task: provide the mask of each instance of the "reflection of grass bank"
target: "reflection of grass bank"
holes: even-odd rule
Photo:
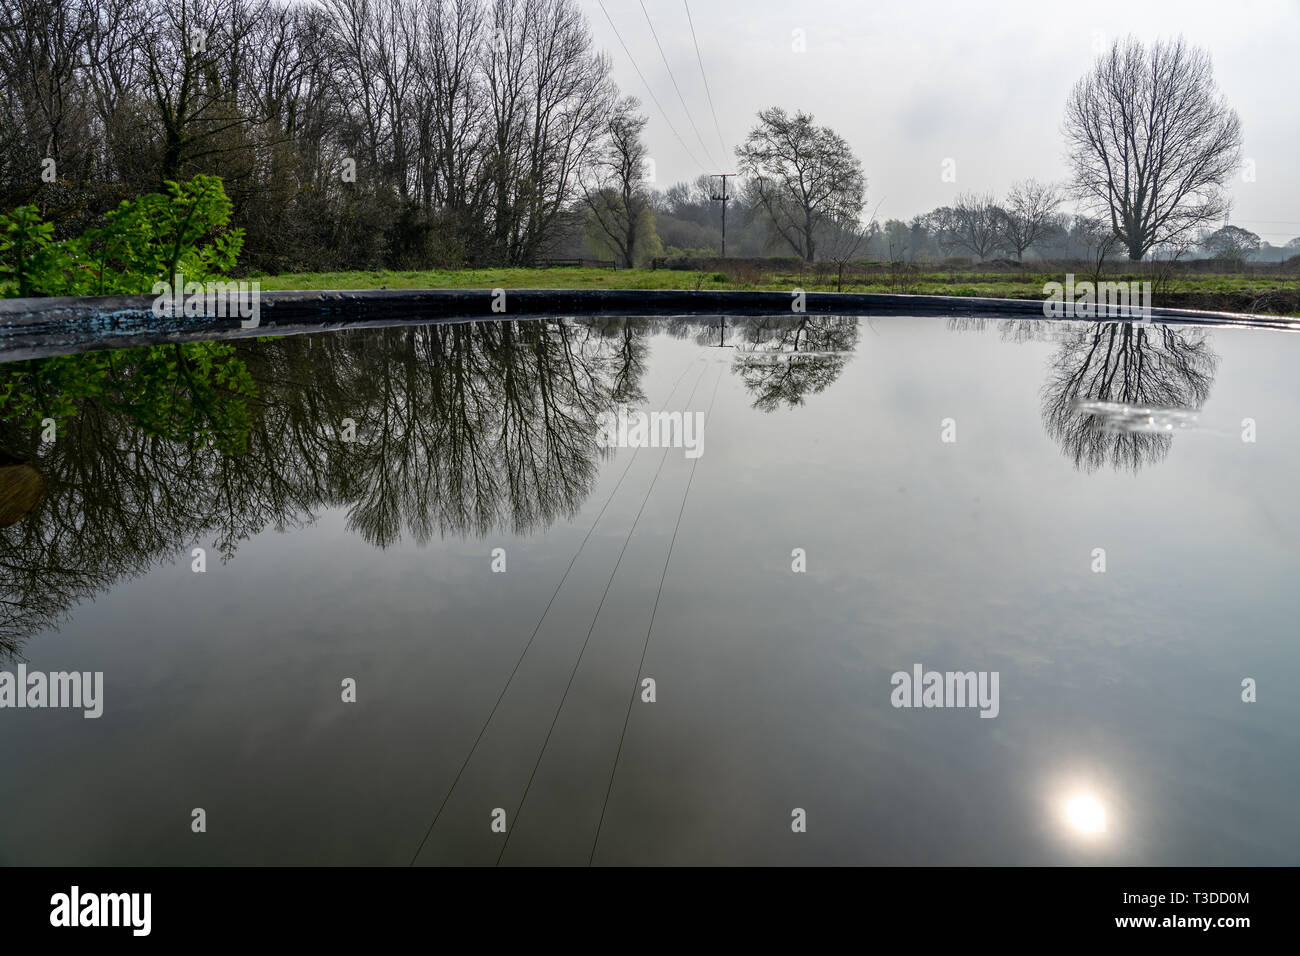
[[[264,290],[294,289],[525,288],[620,289],[787,290],[901,293],[1029,299],[1042,299],[1044,283],[1064,280],[1064,273],[1032,270],[989,270],[922,271],[925,267],[892,267],[888,264],[850,267],[839,284],[833,266],[812,266],[802,273],[788,269],[764,269],[749,263],[716,263],[716,269],[701,271],[633,269],[623,270],[572,267],[318,273],[286,274],[259,278]],[[1162,307],[1300,315],[1300,274],[1281,266],[1276,273],[1184,273],[1154,284],[1153,304]],[[1102,277],[1110,281],[1150,281],[1150,273],[1117,271]]]

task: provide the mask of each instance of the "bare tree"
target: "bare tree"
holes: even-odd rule
[[[404,170],[407,116],[403,114],[412,84],[409,41],[415,27],[400,0],[324,0],[331,28],[330,53],[339,71],[336,81],[349,93],[339,104],[345,120],[341,134],[354,148],[353,158],[363,162],[387,183],[395,172]],[[401,187],[405,191],[405,175]]]
[[[823,238],[818,242],[825,258],[835,265],[836,272],[836,292],[843,292],[846,268],[862,249],[882,237],[882,231],[876,217],[880,204],[878,203],[867,222],[863,223],[859,218],[835,219],[823,226]]]
[[[798,112],[792,117],[780,108],[774,107],[758,113],[759,122],[736,152],[743,173],[749,177],[752,195],[763,210],[777,236],[806,261],[813,262],[817,249],[817,233],[823,223],[856,221],[863,207],[866,182],[861,165],[844,139],[828,127],[815,127],[813,115]]]
[[[1022,261],[1024,251],[1047,236],[1053,225],[1055,211],[1062,201],[1059,188],[1051,184],[1041,184],[1032,179],[1014,184],[1006,199],[1000,224],[1001,237],[1006,248],[1014,252],[1018,261]]]
[[[438,264],[524,264],[578,230],[579,177],[597,160],[616,96],[607,58],[597,50],[577,0],[213,0],[0,0],[0,196],[6,206],[35,201],[63,234],[74,234],[126,197],[199,172],[221,176],[233,202],[235,222],[246,231],[245,263],[254,268],[327,268],[337,265],[412,268]],[[49,177],[47,158],[55,161],[57,178]]]
[[[1087,264],[1089,280],[1100,282],[1106,271],[1106,263],[1116,251],[1121,241],[1109,222],[1103,219],[1079,215],[1075,217],[1074,237],[1084,251],[1084,258]]]
[[[30,158],[26,175],[34,181],[38,173],[36,158],[53,158],[57,167],[72,166],[75,161],[89,159],[86,142],[77,142],[77,134],[84,125],[88,106],[84,86],[79,82],[80,62],[98,23],[95,5],[83,2],[49,2],[45,0],[7,0],[0,4],[0,66],[9,81],[0,95],[0,114],[6,127],[25,139]]]
[[[642,241],[653,218],[651,198],[645,182],[646,148],[641,136],[649,119],[639,113],[640,102],[632,96],[618,102],[608,122],[606,143],[599,159],[595,162],[588,182],[580,178],[583,198],[591,219],[602,238],[612,245],[624,265],[632,269],[642,249]]]
[[[1172,433],[1147,426],[1151,419],[1139,411],[1145,408],[1191,412],[1199,411],[1209,396],[1219,360],[1203,330],[1182,331],[1168,326],[1143,327],[1132,322],[1069,325],[1056,354],[1050,359],[1048,375],[1041,392],[1043,425],[1078,470],[1092,472],[1105,467],[1137,473],[1143,466],[1158,462],[1171,450]]]
[[[419,189],[425,205],[438,205],[470,222],[481,220],[486,196],[484,170],[485,120],[487,104],[480,69],[480,53],[487,38],[485,12],[479,0],[428,0],[425,23],[419,103],[420,161]]]
[[[874,220],[864,225],[859,219],[836,220],[828,224],[824,229],[824,237],[821,241],[824,257],[835,265],[836,273],[836,292],[843,291],[845,272],[848,265],[858,254],[863,245],[878,235],[880,231],[878,224]]]
[[[999,207],[991,194],[964,193],[958,196],[952,207],[941,207],[926,216],[927,227],[934,232],[941,247],[965,249],[981,260],[988,259],[1002,247],[1004,211]]]
[[[1153,246],[1195,231],[1201,225],[1222,217],[1230,205],[1222,186],[1240,163],[1241,132],[1239,118],[1219,93],[1208,52],[1177,41],[1156,43],[1149,49],[1131,37],[1117,42],[1075,86],[1067,104],[1064,128],[1077,194],[1083,203],[1110,218],[1112,229],[1126,247],[1131,260],[1140,260]]]
[[[258,121],[249,109],[241,109],[242,73],[248,38],[265,12],[269,0],[180,0],[176,2],[148,1],[145,8],[149,19],[141,39],[147,116],[158,150],[156,172],[158,181],[178,179],[197,162],[206,165],[214,156],[242,151],[246,127]]]
[[[588,22],[574,0],[491,0],[490,26],[493,38],[486,54],[485,73],[489,99],[489,129],[490,173],[494,197],[493,230],[498,258],[511,265],[528,264],[540,253],[576,196],[578,175],[594,157],[616,97],[608,57],[594,50]]]

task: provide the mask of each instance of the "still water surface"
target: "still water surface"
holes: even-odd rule
[[[117,352],[0,365],[3,453],[38,464],[48,484],[39,506],[0,532],[0,669],[103,671],[105,713],[0,709],[0,864],[534,864],[538,863],[1293,864],[1300,862],[1300,587],[1300,375],[1300,337],[1280,332],[1051,323],[812,319],[537,321],[423,326]],[[704,412],[703,451],[599,448],[595,416],[614,407]],[[891,674],[924,669],[999,673],[999,710],[892,707]],[[654,678],[656,701],[640,701],[638,677]],[[43,444],[40,420],[58,418],[57,440]],[[1257,680],[1257,703],[1242,702],[1242,679]],[[191,833],[191,810],[202,807],[208,832]],[[343,679],[356,680],[356,703],[341,701]],[[206,549],[206,572],[192,571],[193,548]],[[505,810],[508,834],[492,831],[495,809]],[[806,811],[807,832],[792,832],[794,809]]]

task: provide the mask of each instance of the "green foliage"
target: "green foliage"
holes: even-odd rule
[[[250,402],[258,396],[251,374],[230,343],[200,342],[61,356],[0,366],[0,418],[37,429],[43,419],[68,420],[92,404],[103,411],[127,417],[134,426],[147,434],[194,447],[209,446],[228,455],[245,452],[251,421]]]
[[[129,199],[107,214],[103,225],[70,240],[53,241],[53,225],[43,222],[36,206],[26,206],[0,217],[0,285],[7,296],[99,295],[149,293],[154,283],[183,273],[185,281],[205,282],[219,278],[234,266],[243,242],[243,230],[225,228],[233,211],[220,178],[200,175],[184,184],[166,182],[164,191]],[[145,434],[198,447],[209,446],[233,455],[245,451],[251,420],[249,402],[257,397],[251,374],[230,343],[202,342],[63,356],[0,366],[0,417],[36,428],[45,417],[65,421],[93,406],[125,416]]]
[[[168,181],[163,192],[146,194],[125,201],[106,215],[104,224],[70,240],[52,241],[52,225],[42,221],[36,206],[21,207],[9,215],[0,214],[0,283],[11,296],[97,295],[147,293],[158,280],[170,281],[179,271],[187,281],[205,282],[220,277],[234,266],[243,244],[243,229],[225,229],[233,209],[219,177],[198,175],[183,185]]]
[[[60,243],[52,243],[53,225],[43,221],[36,206],[29,205],[17,208],[12,215],[0,215],[0,282],[9,282],[13,294],[21,296],[58,294],[42,291],[60,286],[71,265],[71,258]]]

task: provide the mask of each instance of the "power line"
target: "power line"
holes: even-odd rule
[[[522,810],[562,711],[586,650],[593,634],[600,614],[620,565],[668,456],[669,448],[665,448],[660,461],[614,565],[597,608],[587,635],[581,648],[550,726],[515,813],[515,821],[508,829],[496,862],[500,865],[510,838],[517,827]],[[707,369],[701,372],[686,402],[688,407]]]
[[[644,4],[643,0],[638,0],[642,9],[655,42],[665,66],[668,71],[670,79],[676,91],[687,118],[711,165],[717,167],[695,124],[690,110],[685,101],[659,40]]]
[[[683,0],[697,57],[708,101],[718,137],[719,144],[723,155],[726,156],[726,149],[714,107],[697,40],[693,25],[688,0]]]
[[[514,667],[452,782],[450,787],[427,829],[408,866],[414,865],[459,782],[520,668],[527,653],[538,633],[554,601],[577,560],[634,462],[636,455],[635,450],[612,492],[583,539],[542,612],[541,616],[521,652]]]
[[[603,4],[603,0],[596,0],[612,29],[642,82],[652,101],[659,110],[665,122],[692,161],[699,169],[704,166],[692,152],[671,122],[667,113],[661,105],[622,38]]]
[[[615,758],[588,862],[589,867],[593,862],[622,751],[645,664],[649,644],[668,569],[698,462],[698,457],[693,461],[664,565],[640,659]],[[706,418],[712,410],[722,375],[720,368],[715,384],[709,407],[705,414]]]
[[[547,603],[536,625],[521,652],[513,669],[494,704],[442,802],[437,810],[408,866],[414,865],[445,808],[505,696],[560,590],[563,586],[576,562],[630,470],[639,452],[638,447],[633,453],[614,487],[583,539]],[[669,392],[669,399],[675,393],[690,368],[689,362]]]

